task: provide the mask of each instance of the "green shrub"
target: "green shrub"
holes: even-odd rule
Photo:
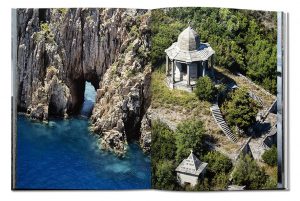
[[[225,172],[221,172],[219,173],[213,177],[212,181],[211,182],[211,187],[215,188],[213,189],[216,190],[222,190],[226,189],[229,183],[229,178],[228,174],[224,173]]]
[[[46,33],[50,33],[50,28],[48,23],[42,23],[40,26],[42,31]]]
[[[262,189],[266,184],[268,177],[265,172],[265,170],[260,168],[254,160],[248,155],[244,156],[242,156],[239,160],[232,175],[232,178],[233,184],[237,185],[246,186],[246,189],[253,189],[251,190],[258,189]]]
[[[200,180],[198,184],[192,189],[190,190],[199,191],[209,191],[211,188],[212,187],[210,183],[209,182],[208,178],[204,178],[203,180]]]
[[[189,155],[191,149],[192,151],[193,149],[194,154],[199,157],[202,153],[203,149],[203,142],[205,130],[202,122],[198,120],[188,120],[183,122],[178,125],[176,131],[175,130],[176,146],[177,150],[176,151],[176,162],[180,162]]]
[[[137,37],[139,34],[139,30],[137,26],[135,25],[134,24],[131,28],[129,35],[132,37]]]
[[[228,175],[232,167],[232,163],[230,159],[226,156],[217,151],[213,151],[208,153],[203,157],[203,161],[208,163],[206,177],[210,178],[211,182],[210,183],[211,187],[215,190],[225,190],[229,183],[229,175]]]
[[[158,9],[157,10],[153,10],[151,13],[151,29],[152,33],[151,40],[152,44],[151,47],[151,51],[150,55],[151,59],[151,63],[155,66],[159,65],[160,64],[165,61],[165,54],[164,50],[168,48],[168,47],[172,45],[172,43],[176,41],[178,36],[180,33],[185,27],[185,25],[180,22],[176,20],[176,21],[169,17],[167,13],[162,10]]]
[[[170,160],[175,158],[176,147],[175,143],[175,139],[173,131],[169,129],[169,128],[166,124],[159,121],[154,121],[151,126],[152,150],[151,159],[153,159],[154,163],[159,160]]]
[[[277,178],[275,178],[269,177],[263,189],[277,189],[278,182]]]
[[[51,43],[55,42],[54,41],[54,35],[51,30],[49,24],[50,23],[43,23],[40,25],[41,31],[37,33],[39,34],[37,35],[41,35],[38,37],[41,38],[43,36],[45,38],[46,42]]]
[[[254,100],[250,97],[248,93],[245,89],[241,88],[231,93],[229,100],[224,102],[222,109],[225,116],[225,118],[227,122],[231,127],[235,127],[236,126],[244,130],[256,122],[256,116],[258,112],[258,107]]]
[[[217,93],[217,89],[214,84],[212,80],[207,76],[203,76],[205,77],[200,77],[197,81],[195,91],[196,96],[201,100],[211,101],[215,100]]]
[[[176,150],[175,140],[174,133],[166,124],[159,121],[153,121],[151,125],[151,140],[152,144],[151,151],[151,170],[152,174],[151,178],[152,182],[152,186],[155,188],[171,190],[175,188],[176,182],[176,175],[175,170],[174,161]]]
[[[203,161],[207,162],[208,164],[207,170],[214,175],[217,174],[224,172],[222,173],[227,173],[231,170],[232,166],[232,163],[230,159],[226,156],[216,151],[211,151],[213,152],[210,152],[203,157]]]
[[[262,158],[264,161],[266,163],[271,166],[276,166],[277,164],[277,150],[276,146],[273,145],[271,148],[272,149],[267,150],[263,153]]]
[[[57,9],[59,12],[60,13],[64,16],[67,14],[68,10],[68,8],[59,8]]]
[[[158,165],[157,163],[157,168],[155,172],[156,178],[156,182],[154,186],[154,188],[166,190],[174,190],[175,187],[177,182],[176,179],[175,167],[172,161],[159,161]]]

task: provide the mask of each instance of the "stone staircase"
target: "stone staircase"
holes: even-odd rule
[[[213,104],[213,105],[210,109],[215,120],[218,125],[224,133],[231,141],[236,142],[237,142],[237,139],[231,131],[227,124],[226,123],[221,113],[219,106],[217,104]]]

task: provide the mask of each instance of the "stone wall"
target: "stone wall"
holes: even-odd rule
[[[183,186],[187,184],[188,182],[192,187],[198,184],[198,177],[196,176],[186,174],[182,173],[177,173],[177,177],[179,184]]]

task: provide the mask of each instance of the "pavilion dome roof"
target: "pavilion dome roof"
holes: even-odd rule
[[[201,44],[199,35],[189,26],[186,29],[180,33],[177,41],[173,43],[170,47],[165,50],[166,53],[171,60],[177,60],[187,62],[204,61],[209,59],[215,52],[210,46],[208,43],[202,43]]]
[[[196,31],[193,30],[191,26],[188,26],[185,30],[180,33],[178,37],[178,46],[180,50],[187,51],[191,51],[198,50],[200,46],[200,38]]]

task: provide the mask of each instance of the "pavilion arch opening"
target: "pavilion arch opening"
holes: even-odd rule
[[[186,75],[187,73],[187,64],[185,63],[181,63],[181,66],[183,74]]]

